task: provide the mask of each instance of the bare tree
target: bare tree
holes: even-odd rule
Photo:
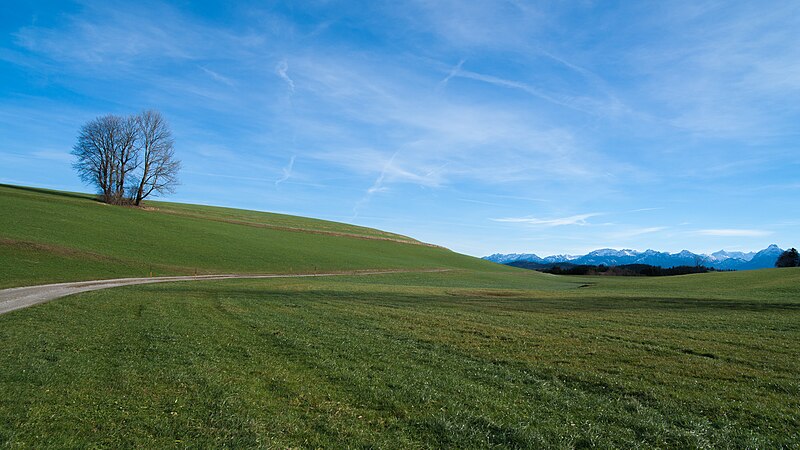
[[[180,163],[174,156],[172,136],[168,126],[158,111],[145,111],[139,115],[124,117],[113,115],[99,117],[87,123],[82,127],[72,153],[77,158],[74,167],[83,181],[96,186],[104,202],[116,204],[131,203],[139,205],[142,200],[154,192],[161,193],[173,192],[177,182],[177,173],[180,168]]]
[[[136,128],[133,120],[114,115],[107,115],[90,121],[82,127],[76,144],[73,148],[72,154],[78,158],[74,166],[83,182],[96,185],[103,200],[108,203],[123,203],[124,195],[126,176],[137,167],[138,161],[135,143],[136,139]]]
[[[180,168],[180,162],[175,159],[173,147],[174,143],[171,131],[166,121],[158,111],[148,110],[139,114],[136,118],[139,140],[139,147],[142,158],[140,178],[135,191],[131,196],[135,205],[140,205],[141,201],[154,192],[162,194],[173,192],[178,182],[177,175]]]
[[[112,140],[107,130],[111,128],[106,125],[114,119],[110,116],[105,116],[86,123],[81,129],[78,137],[78,141],[71,152],[77,159],[73,166],[76,170],[81,180],[88,184],[94,184],[105,201],[109,200],[111,191],[110,186],[111,146],[108,142]]]
[[[114,199],[113,203],[118,204],[125,203],[130,200],[125,197],[126,183],[130,180],[128,176],[139,167],[139,151],[137,147],[137,126],[135,117],[130,117],[120,118],[119,127],[116,131],[116,148],[114,154],[116,160],[114,166],[115,170],[114,183]]]

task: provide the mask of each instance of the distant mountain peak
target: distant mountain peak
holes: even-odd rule
[[[620,250],[608,248],[591,251],[588,255],[599,256],[629,256],[638,255],[639,252],[629,249],[624,249]]]
[[[483,259],[502,264],[506,264],[510,262],[518,261],[539,262],[543,261],[543,259],[532,253],[524,254],[513,253],[511,254],[503,254],[497,253],[492,255],[484,257]]]
[[[651,249],[641,252],[630,249],[620,249],[604,248],[595,250],[584,255],[553,255],[542,258],[532,253],[524,254],[496,254],[482,258],[487,260],[503,264],[521,261],[537,263],[569,263],[577,265],[603,265],[610,266],[628,264],[646,264],[663,267],[669,267],[700,264],[722,270],[743,270],[773,267],[778,255],[783,251],[775,244],[771,244],[766,248],[759,251],[746,253],[738,251],[729,252],[722,250],[709,254],[697,254],[685,249],[677,253],[661,252]]]

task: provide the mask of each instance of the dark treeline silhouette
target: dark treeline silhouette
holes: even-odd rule
[[[562,275],[595,275],[618,276],[669,276],[702,273],[717,271],[717,269],[706,267],[701,265],[695,266],[679,266],[666,268],[644,264],[632,264],[616,266],[594,265],[576,265],[567,263],[547,264],[541,264],[522,261],[508,263],[508,265],[548,273]]]
[[[785,251],[780,255],[775,264],[775,266],[779,268],[786,267],[796,267],[800,266],[800,255],[794,247],[790,249]]]

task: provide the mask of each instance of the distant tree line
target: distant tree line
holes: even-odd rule
[[[113,115],[99,117],[85,124],[81,129],[72,153],[77,158],[74,167],[83,181],[96,187],[103,202],[113,204],[127,204],[140,205],[141,201],[154,193],[163,194],[173,192],[178,183],[177,175],[181,165],[174,154],[172,133],[165,119],[158,111],[149,110],[125,117]]]
[[[644,264],[631,264],[615,266],[595,265],[577,265],[566,263],[544,265],[519,261],[521,262],[508,263],[513,266],[535,270],[542,272],[560,275],[583,275],[632,276],[669,276],[702,273],[717,271],[716,269],[700,265],[692,266],[679,266],[666,268]]]
[[[800,256],[795,248],[791,248],[791,249],[784,251],[778,258],[775,264],[775,266],[779,268],[786,267],[796,267],[800,266]]]

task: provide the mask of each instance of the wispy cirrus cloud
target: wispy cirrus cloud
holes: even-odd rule
[[[392,168],[393,163],[397,156],[398,152],[394,152],[387,162],[385,164],[382,170],[375,181],[371,187],[367,189],[366,194],[371,196],[372,195],[379,192],[383,192],[388,189],[384,186],[384,181],[388,173]]]
[[[70,163],[74,161],[74,156],[67,151],[52,149],[45,149],[41,150],[37,150],[31,153],[31,155],[37,158],[45,159],[67,163]]]
[[[729,237],[762,237],[774,234],[770,231],[750,229],[705,229],[696,231],[693,233],[702,236]]]
[[[275,69],[275,73],[285,82],[290,93],[294,93],[295,89],[295,85],[294,81],[288,76],[289,67],[288,63],[285,59],[280,61],[277,65]]]
[[[373,183],[365,192],[363,197],[356,202],[353,208],[353,218],[358,217],[359,214],[362,207],[366,205],[375,194],[388,191],[388,188],[384,184],[387,174],[390,171],[398,152],[394,152],[390,158],[385,162],[383,168]]]
[[[296,72],[303,78],[307,94],[315,94],[315,107],[335,109],[340,112],[340,118],[363,125],[363,131],[370,130],[370,138],[382,137],[402,151],[402,159],[396,160],[387,173],[386,182],[411,182],[424,186],[446,186],[450,181],[471,180],[494,184],[539,180],[561,181],[570,178],[587,182],[617,171],[620,162],[600,157],[589,149],[583,148],[569,130],[552,125],[530,113],[498,104],[482,102],[478,104],[434,95],[432,91],[421,92],[423,80],[403,67],[392,67],[390,77],[356,61],[347,61],[322,55],[313,58],[296,56]],[[376,173],[384,170],[383,163],[386,152],[372,149],[375,143],[360,141],[360,133],[348,133],[328,123],[323,124],[313,114],[293,119],[295,128],[316,129],[332,138],[317,145],[312,157],[365,173]]]
[[[294,154],[290,159],[288,165],[282,168],[282,176],[275,181],[275,186],[277,187],[282,183],[286,181],[291,177],[296,157]]]
[[[662,226],[654,226],[656,227],[651,227],[635,228],[624,231],[623,236],[636,236],[654,233],[660,232],[668,229],[670,227]]]
[[[13,34],[18,46],[47,57],[63,66],[113,66],[118,70],[125,68],[136,71],[137,65],[145,65],[154,58],[168,58],[172,60],[203,60],[213,55],[230,59],[245,54],[262,40],[254,35],[237,33],[222,27],[203,25],[168,4],[153,2],[144,7],[124,7],[103,3],[83,3],[81,13],[65,15],[65,26],[60,29],[47,28],[35,24],[23,27]]]
[[[647,100],[656,102],[658,109],[652,112],[670,125],[696,137],[711,138],[749,138],[753,140],[765,140],[788,132],[796,134],[785,126],[794,120],[798,110],[797,101],[800,84],[800,49],[796,46],[785,46],[786,42],[796,40],[800,17],[800,6],[795,2],[770,2],[769,12],[762,13],[764,5],[745,3],[706,2],[700,7],[676,7],[667,4],[657,5],[654,14],[630,28],[648,37],[643,43],[626,49],[626,53],[621,55],[630,66],[636,68],[637,86],[648,91]],[[637,27],[671,30],[668,34],[648,35]],[[772,102],[777,102],[785,106],[776,110]]]
[[[574,93],[565,94],[551,91],[523,82],[482,73],[465,70],[460,68],[456,71],[450,74],[446,80],[456,77],[464,78],[491,84],[496,86],[518,90],[556,105],[582,112],[595,115],[606,115],[621,110],[621,106],[615,100],[603,101],[590,97]]]
[[[204,66],[199,66],[203,72],[210,76],[213,79],[228,86],[233,86],[234,84],[231,79],[211,70]]]
[[[455,76],[457,76],[466,61],[467,60],[463,59],[459,61],[459,63],[452,68],[446,77],[439,82],[438,87],[441,88],[445,87],[449,81],[451,79]]]
[[[633,238],[662,232],[667,230],[671,227],[663,226],[654,226],[652,227],[623,227],[623,229],[603,234],[605,239],[617,242],[630,242],[631,238]],[[627,245],[623,243],[623,247]]]
[[[640,208],[629,210],[628,212],[632,213],[639,212],[645,212],[661,210],[666,209],[662,207],[647,207],[645,208]]]
[[[531,217],[522,217],[516,218],[512,217],[508,218],[501,218],[491,219],[492,221],[506,223],[519,223],[546,227],[550,227],[570,225],[589,225],[587,219],[593,217],[602,215],[604,213],[588,213],[564,217],[543,219]]]

